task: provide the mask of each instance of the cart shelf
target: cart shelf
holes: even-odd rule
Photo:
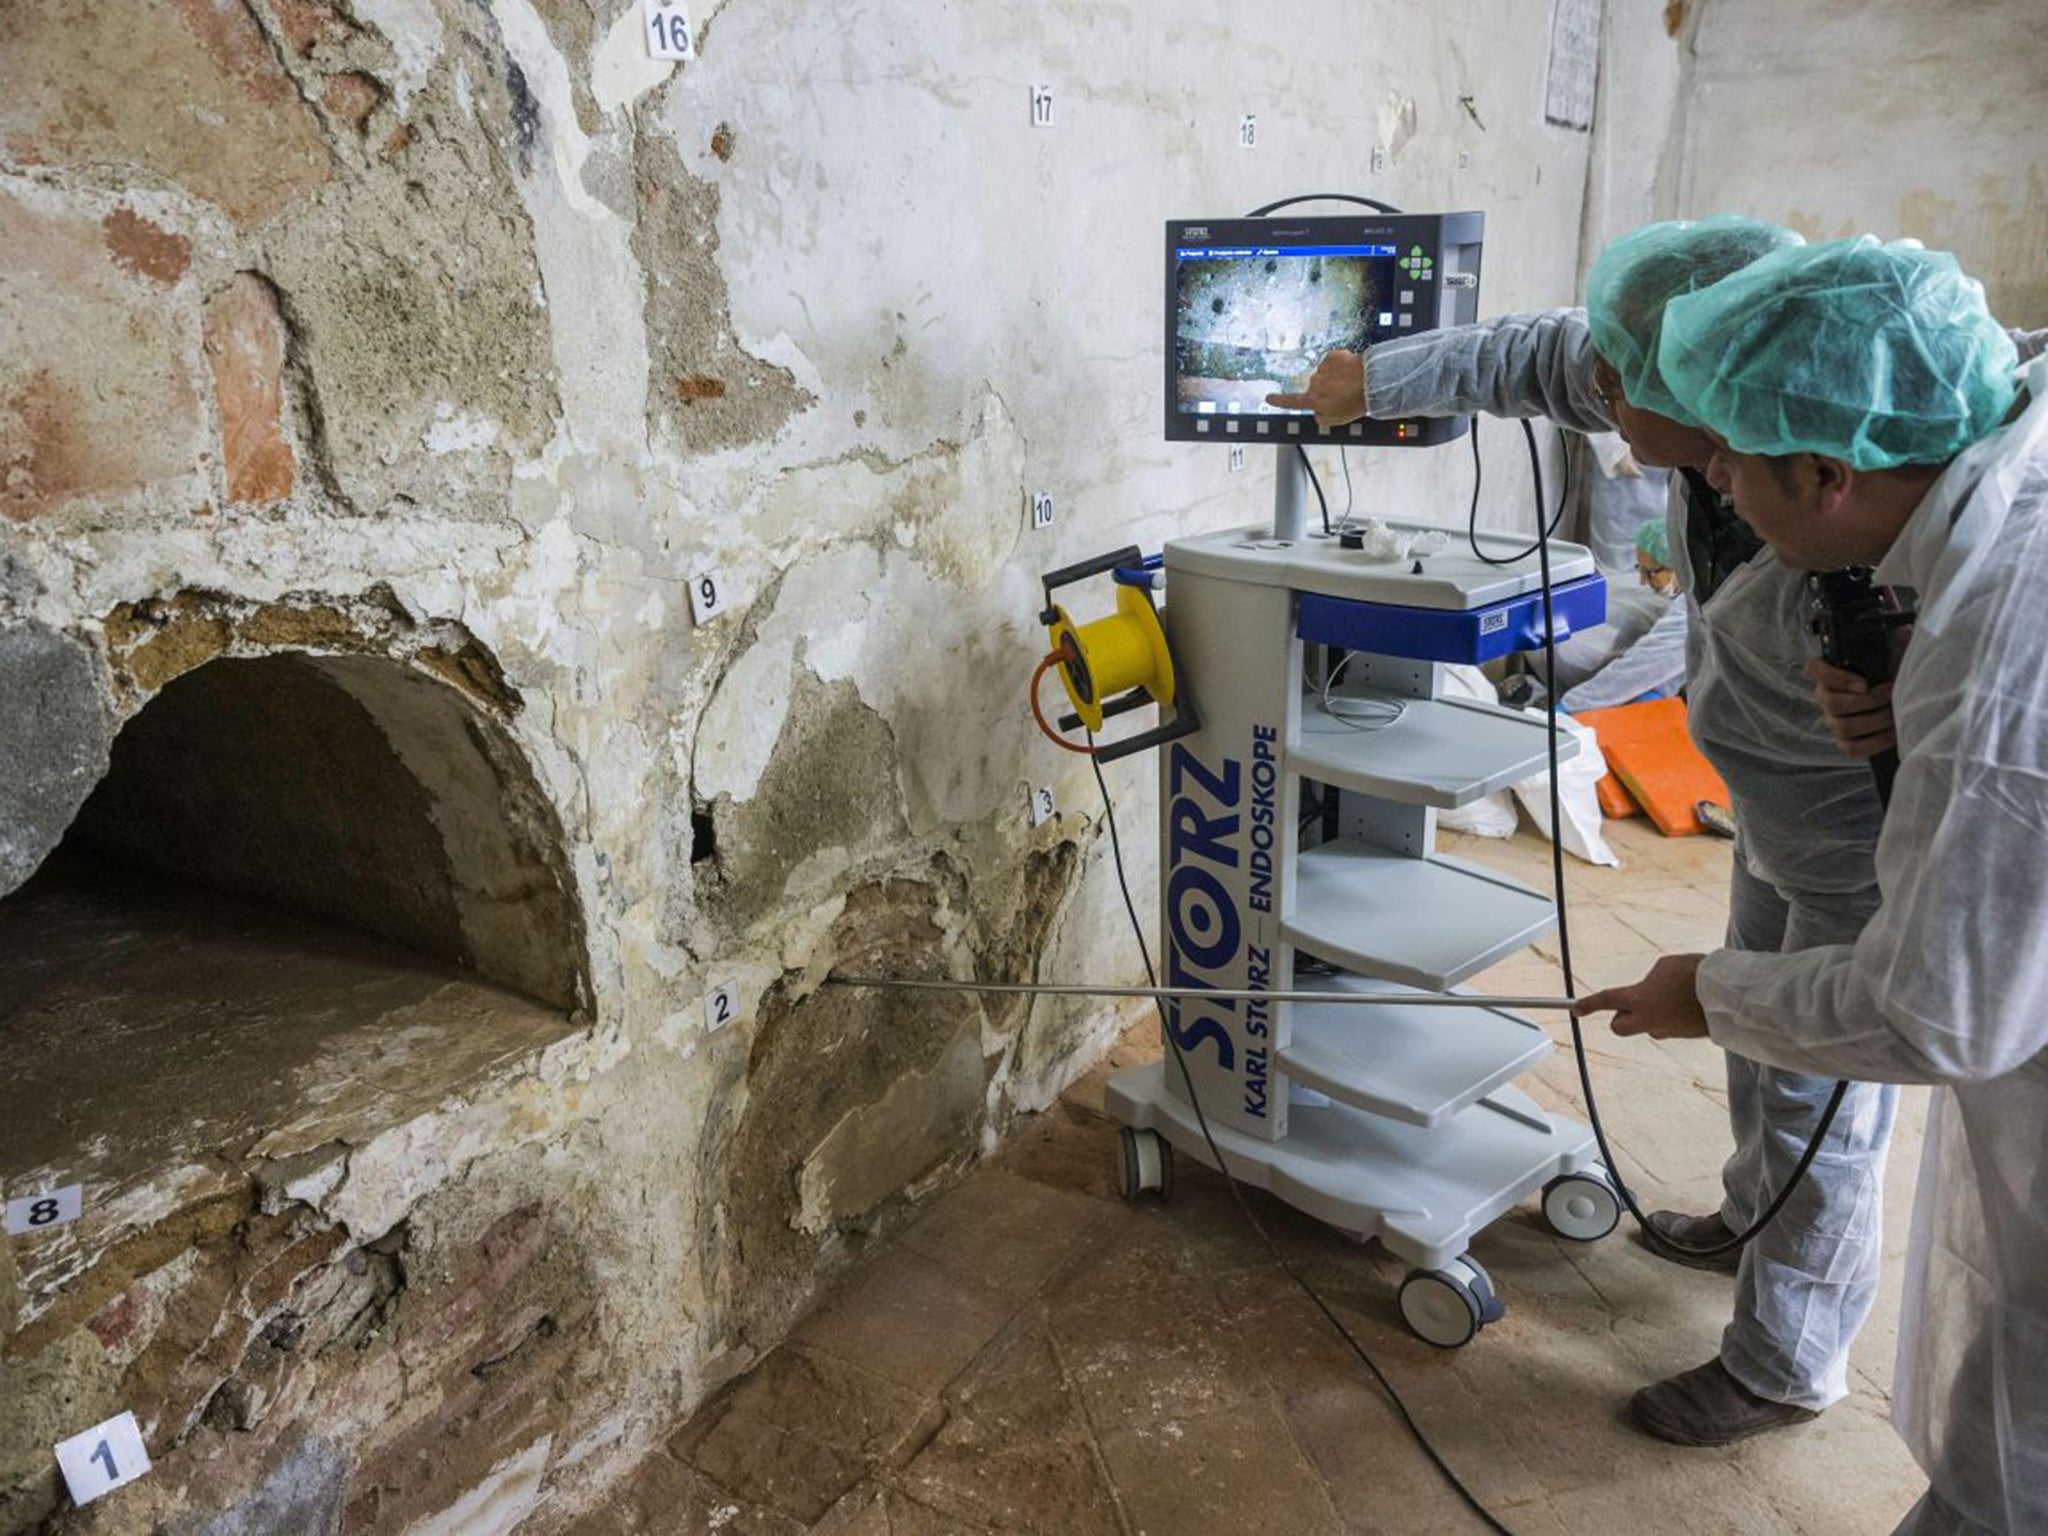
[[[1353,971],[1429,990],[1449,990],[1551,930],[1556,912],[1546,896],[1492,872],[1447,856],[1410,857],[1347,837],[1299,854],[1292,912],[1281,923],[1287,941]]]
[[[1304,701],[1298,739],[1287,756],[1291,771],[1320,782],[1406,804],[1456,808],[1544,771],[1547,766],[1547,727],[1543,719],[1479,703],[1407,698],[1379,690],[1362,690],[1344,697],[1368,698],[1402,707],[1392,724],[1365,728],[1325,714],[1314,700]],[[1579,742],[1571,732],[1559,732],[1559,762],[1575,757]]]
[[[1291,1005],[1291,1040],[1277,1055],[1286,1076],[1360,1109],[1418,1126],[1432,1126],[1471,1105],[1535,1064],[1553,1048],[1547,1035],[1534,1023],[1475,1000],[1472,1008],[1302,1003]],[[1307,981],[1306,988],[1336,992],[1398,993],[1408,989],[1370,978],[1345,976]]]
[[[1424,1129],[1339,1103],[1291,1108],[1287,1137],[1270,1143],[1212,1123],[1210,1128],[1233,1176],[1348,1233],[1381,1240],[1393,1253],[1414,1264],[1436,1269],[1463,1254],[1471,1236],[1553,1177],[1578,1170],[1593,1157],[1591,1132],[1574,1122],[1549,1115],[1518,1089],[1502,1086],[1461,1114]],[[1165,1062],[1152,1062],[1120,1072],[1106,1087],[1106,1109],[1119,1122],[1164,1133],[1184,1154],[1212,1164],[1206,1140],[1186,1099],[1168,1091]]]

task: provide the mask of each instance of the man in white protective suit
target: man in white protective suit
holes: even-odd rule
[[[1901,765],[1875,854],[1880,905],[1856,939],[1779,953],[1731,950],[1662,958],[1641,982],[1583,998],[1580,1013],[1614,1011],[1617,1034],[1711,1038],[1729,1051],[1794,1072],[1936,1086],[1909,1244],[1893,1415],[1932,1485],[1900,1533],[2048,1533],[2048,614],[2048,358],[2017,369],[2015,347],[1986,312],[1982,291],[1947,254],[1867,238],[1782,250],[1666,308],[1657,361],[1668,388],[1717,441],[1707,474],[1789,567],[1876,566],[1878,581],[1918,592],[1917,627],[1891,691]]]
[[[1873,856],[1882,811],[1869,770],[1837,748],[1803,670],[1815,653],[1803,574],[1779,566],[1701,473],[1714,447],[1664,386],[1655,362],[1666,302],[1714,283],[1800,238],[1789,230],[1741,217],[1646,225],[1607,246],[1588,277],[1588,310],[1554,309],[1438,331],[1324,359],[1303,393],[1273,400],[1330,421],[1475,412],[1548,418],[1582,432],[1619,427],[1640,463],[1671,467],[1668,548],[1682,586],[1689,710],[1693,734],[1730,787],[1741,833],[1731,874],[1729,945],[1768,952],[1853,939],[1878,905]],[[1737,1275],[1730,1319],[1714,1359],[1634,1393],[1629,1411],[1644,1431],[1680,1445],[1722,1445],[1810,1419],[1847,1395],[1849,1348],[1876,1295],[1881,1248],[1882,1173],[1898,1090],[1861,1082],[1849,1090],[1811,1171],[1774,1222],[1740,1255],[1732,1245],[1785,1184],[1814,1133],[1834,1086],[1832,1078],[1781,1071],[1731,1053],[1726,1072],[1735,1148],[1723,1171],[1723,1204],[1707,1214],[1655,1211],[1648,1220],[1659,1252],[1677,1261]]]

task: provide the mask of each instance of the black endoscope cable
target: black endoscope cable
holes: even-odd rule
[[[1367,207],[1388,215],[1399,215],[1401,210],[1382,201],[1355,194],[1339,193],[1317,193],[1291,196],[1262,206],[1251,211],[1246,218],[1266,217],[1279,210],[1302,203],[1316,201],[1339,201]]]
[[[1332,532],[1327,501],[1317,475],[1304,446],[1298,443],[1295,447],[1310,483],[1313,488],[1321,510],[1322,529],[1325,537],[1331,536]]]
[[[1404,1427],[1444,1479],[1488,1529],[1503,1536],[1516,1534],[1491,1512],[1469,1488],[1438,1451],[1386,1374],[1321,1296],[1280,1250],[1246,1199],[1238,1180],[1231,1174],[1202,1109],[1186,1058],[1168,1020],[1163,999],[1155,999],[1166,1044],[1178,1067],[1186,1095],[1212,1159],[1234,1202],[1272,1258],[1323,1316],[1375,1379]],[[1112,800],[1098,755],[1089,757],[1104,809],[1115,876],[1144,963],[1149,985],[1158,985],[1148,944],[1126,874]]]
[[[1809,1170],[1830,1131],[1850,1083],[1838,1080],[1810,1141],[1777,1196],[1744,1232],[1712,1245],[1680,1243],[1657,1232],[1624,1182],[1607,1140],[1593,1088],[1581,1020],[1575,1010],[1568,1015],[1575,1058],[1587,1116],[1612,1187],[1640,1229],[1647,1245],[1664,1256],[1683,1261],[1715,1258],[1745,1247],[1776,1218]],[[1540,559],[1547,702],[1546,716],[1552,868],[1564,996],[1577,997],[1571,953],[1562,832],[1553,586],[1548,546],[1551,529],[1541,533],[1534,548]],[[1543,519],[1544,495],[1541,465],[1533,431],[1525,420],[1539,526]]]
[[[1545,527],[1542,508],[1544,504],[1539,451],[1531,421],[1525,417],[1520,420],[1535,476],[1539,533],[1536,542],[1510,556],[1489,556],[1480,547],[1477,523],[1483,469],[1478,439],[1479,416],[1471,417],[1470,435],[1474,474],[1472,497],[1468,513],[1467,538],[1471,553],[1485,565],[1500,567],[1516,564],[1539,552],[1539,548],[1555,535],[1562,522],[1570,498],[1573,459],[1570,438],[1562,437],[1564,469],[1557,507]]]

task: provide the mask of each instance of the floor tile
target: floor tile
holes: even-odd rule
[[[920,1252],[899,1247],[877,1258],[799,1329],[798,1341],[924,1396],[935,1397],[993,1339],[1016,1310],[1015,1300],[956,1277]]]
[[[1239,1407],[1182,1418],[1142,1420],[1103,1435],[1102,1451],[1122,1496],[1135,1536],[1178,1536],[1197,1531],[1217,1536],[1336,1536],[1344,1530],[1326,1486],[1301,1451],[1277,1405],[1264,1399]]]

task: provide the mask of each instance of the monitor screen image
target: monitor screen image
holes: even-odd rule
[[[1357,351],[1475,318],[1483,217],[1477,213],[1173,221],[1166,225],[1166,435],[1169,440],[1414,445],[1447,440],[1465,430],[1462,417],[1318,426],[1309,412],[1284,410],[1266,403],[1269,394],[1300,392],[1318,363],[1333,349]]]
[[[1176,252],[1176,391],[1179,410],[1196,413],[1272,413],[1264,398],[1270,393],[1298,390],[1323,356],[1333,349],[1361,350],[1395,325],[1397,253],[1392,245],[1335,245],[1292,247],[1186,247]]]

